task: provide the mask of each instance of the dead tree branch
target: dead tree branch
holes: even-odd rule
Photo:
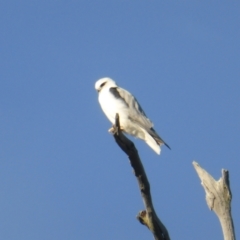
[[[152,201],[150,190],[150,185],[148,180],[143,166],[139,157],[138,152],[134,145],[122,132],[120,128],[119,117],[118,113],[116,115],[115,124],[112,130],[115,140],[120,148],[126,153],[129,158],[132,168],[133,166],[135,176],[136,176],[145,207],[146,210],[140,211],[138,215],[137,214],[137,219],[143,224],[147,226],[153,235],[155,240],[170,240],[170,238],[167,230],[156,214]]]
[[[221,224],[222,229],[224,237],[224,240],[235,240],[234,226],[231,214],[231,202],[232,196],[230,188],[229,175],[229,171],[222,169],[222,177],[217,181],[205,170],[202,168],[200,166],[197,162],[193,162],[194,167],[198,175],[201,180],[201,183],[206,193],[206,199],[208,207],[215,212],[218,217]]]

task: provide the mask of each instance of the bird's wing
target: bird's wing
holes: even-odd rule
[[[153,128],[153,123],[147,117],[145,113],[135,97],[132,94],[125,90],[119,87],[111,87],[109,90],[112,95],[117,99],[121,101],[125,105],[129,108],[128,116],[130,120],[142,128],[152,136],[159,146],[160,145],[164,144],[170,149],[169,145],[159,136]]]
[[[129,117],[129,119],[140,126],[147,130],[152,128],[153,127],[153,123],[148,119],[145,113],[135,97],[127,91],[119,87],[111,87],[109,90],[112,95],[117,99],[121,101],[129,108],[129,113],[128,111]]]

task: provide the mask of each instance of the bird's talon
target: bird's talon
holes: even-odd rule
[[[110,133],[114,133],[114,128],[112,127],[107,131]]]

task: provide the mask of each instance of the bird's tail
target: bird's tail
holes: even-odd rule
[[[146,144],[147,143],[159,156],[161,152],[160,144],[159,146],[156,141],[148,134],[147,133],[145,140]]]
[[[152,127],[145,135],[145,140],[148,145],[158,154],[160,154],[161,150],[161,145],[165,145],[166,146],[170,149],[171,149],[169,145],[165,142],[164,141],[155,131]]]
[[[160,145],[161,147],[161,144],[157,144],[159,143],[144,129],[141,130],[144,132],[144,141],[150,146],[148,147],[152,148],[159,156],[161,151]]]

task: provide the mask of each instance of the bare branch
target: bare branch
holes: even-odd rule
[[[119,117],[116,113],[116,120],[112,130],[115,140],[121,149],[126,153],[129,158],[132,168],[133,166],[135,176],[136,176],[140,190],[146,210],[140,211],[138,215],[137,214],[137,219],[143,224],[148,227],[151,232],[153,233],[155,240],[170,240],[170,238],[167,230],[156,214],[152,201],[150,190],[150,185],[148,180],[143,166],[139,157],[138,152],[133,143],[133,142],[128,139],[122,132],[120,128]]]
[[[197,162],[193,162],[194,167],[198,175],[201,180],[201,183],[205,191],[206,195],[206,199],[208,207],[215,212],[218,217],[221,224],[222,229],[224,237],[224,240],[235,240],[234,226],[233,223],[231,213],[231,202],[232,196],[230,188],[229,175],[229,171],[222,169],[222,177],[217,181],[205,170],[202,168],[200,166]]]

